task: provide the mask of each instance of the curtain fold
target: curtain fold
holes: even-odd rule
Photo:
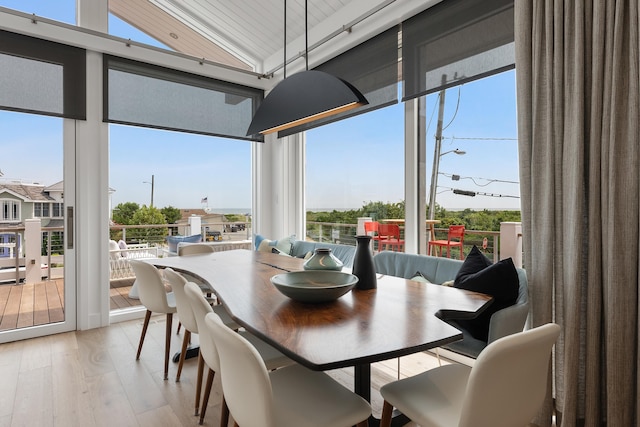
[[[639,423],[639,329],[640,193],[640,58],[639,13],[637,0],[534,0],[515,2],[515,14],[519,144],[525,263],[530,281],[532,327],[554,320],[562,326],[562,334],[556,345],[548,398],[537,420],[540,426],[549,426],[554,408],[561,426],[630,426]]]

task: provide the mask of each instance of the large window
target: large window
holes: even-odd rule
[[[404,159],[403,104],[398,104],[307,131],[306,140],[306,183],[307,239],[320,240],[354,244],[355,226],[358,217],[370,217],[374,220],[404,218]]]
[[[21,220],[20,213],[20,202],[13,200],[0,200],[1,212],[1,216],[0,220],[10,222],[17,222]]]

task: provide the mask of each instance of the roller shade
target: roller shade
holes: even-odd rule
[[[316,70],[327,72],[352,84],[365,96],[370,104],[340,114],[282,131],[278,132],[278,137],[286,136],[387,106],[398,102],[398,27],[396,26],[328,61],[314,68]]]
[[[445,0],[402,23],[402,46],[404,90],[403,101],[407,100],[511,69],[515,67],[514,26],[513,0]]]
[[[263,91],[257,89],[131,60],[105,55],[104,122],[115,123],[247,140],[263,141],[261,136],[247,137],[245,134],[257,106],[263,97]]]
[[[86,50],[40,39],[0,30],[0,109],[75,119],[86,120]]]

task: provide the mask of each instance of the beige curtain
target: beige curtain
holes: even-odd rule
[[[525,263],[530,283],[531,321],[533,327],[553,320],[562,326],[562,333],[555,349],[551,385],[545,407],[537,421],[539,425],[549,426],[553,409],[557,411],[561,426],[636,426],[639,422],[639,323],[640,131],[640,49],[638,0],[515,0],[517,95],[521,184]]]

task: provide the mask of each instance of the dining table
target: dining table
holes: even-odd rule
[[[480,314],[493,300],[487,295],[451,287],[423,283],[386,275],[377,274],[377,288],[362,291],[356,288],[334,301],[317,304],[297,302],[280,293],[269,280],[276,274],[303,270],[303,259],[265,252],[246,250],[231,251],[144,260],[159,268],[170,267],[176,271],[188,273],[208,284],[231,316],[236,322],[295,361],[310,369],[322,371],[354,366],[354,391],[369,401],[371,397],[371,364],[438,347],[462,339],[462,332],[445,322],[447,317],[472,318]],[[378,420],[372,418],[370,425],[377,425]]]

